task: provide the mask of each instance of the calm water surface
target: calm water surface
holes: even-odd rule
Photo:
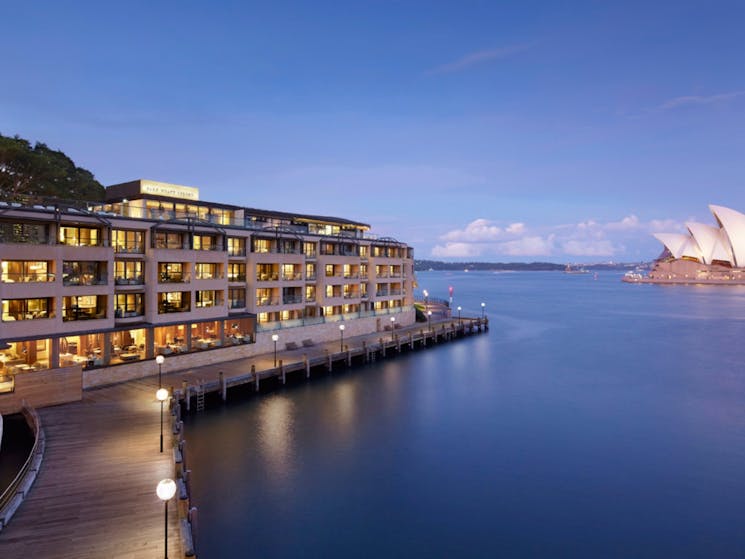
[[[665,287],[622,284],[618,273],[602,273],[597,277],[556,273],[428,273],[418,274],[419,286],[444,299],[451,284],[455,290],[454,306],[463,305],[464,314],[478,315],[483,300],[491,322],[490,333],[350,370],[341,370],[256,397],[251,394],[188,419],[186,431],[195,502],[200,510],[198,547],[201,558],[260,557],[745,557],[745,289],[733,287]]]

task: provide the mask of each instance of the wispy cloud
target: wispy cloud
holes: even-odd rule
[[[669,110],[692,105],[709,105],[731,100],[745,95],[745,90],[738,90],[729,92],[721,93],[705,96],[695,95],[675,97],[666,101],[658,107],[663,110]]]
[[[520,44],[503,47],[483,50],[470,53],[457,60],[433,68],[425,72],[426,75],[432,75],[450,73],[462,71],[474,66],[500,59],[504,59],[523,51],[531,46],[527,44]]]

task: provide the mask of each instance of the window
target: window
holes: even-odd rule
[[[181,283],[190,281],[187,271],[189,264],[173,262],[162,262],[158,264],[159,283]]]
[[[316,244],[312,242],[303,242],[303,251],[304,255],[308,258],[312,258],[316,257]]]
[[[62,315],[63,321],[73,321],[95,319],[102,319],[106,318],[107,296],[87,295],[84,296],[71,296],[63,297],[63,302]]]
[[[18,223],[12,222],[0,222],[0,242],[13,243],[47,244],[49,236],[48,233],[48,225],[44,224]]]
[[[271,294],[272,290],[268,288],[256,288],[256,302],[257,306],[263,306],[272,304],[272,299]]]
[[[308,263],[305,268],[306,280],[315,280],[316,278],[316,267],[314,263]]]
[[[220,278],[219,268],[219,264],[213,263],[196,263],[196,279],[216,279]]]
[[[253,238],[253,253],[269,253],[271,250],[271,240],[266,239]]]
[[[144,303],[145,295],[141,293],[121,293],[115,295],[115,318],[125,318],[144,315]]]
[[[112,232],[112,245],[116,253],[135,253],[140,254],[144,252],[144,232],[140,231],[122,230],[113,229]]]
[[[222,291],[211,290],[196,291],[196,297],[195,304],[196,308],[202,308],[218,306],[222,304]]]
[[[190,292],[165,292],[158,294],[158,310],[159,314],[178,312],[186,312],[190,311],[190,300],[191,296]]]
[[[101,244],[100,229],[74,226],[61,226],[59,229],[59,240],[60,244],[72,246],[98,246]]]
[[[154,237],[154,248],[163,249],[180,249],[184,248],[183,243],[183,233],[163,231],[156,231]]]
[[[53,298],[30,298],[28,299],[6,299],[2,301],[2,321],[7,322],[43,318],[49,318],[51,309],[53,309]]]
[[[2,261],[0,268],[1,273],[0,278],[3,283],[33,282],[45,282],[54,281],[54,275],[48,272],[51,270],[51,262],[43,261],[12,261]]]
[[[229,302],[229,306],[231,309],[244,308],[246,307],[246,292],[245,288],[229,288],[228,293]]]
[[[87,261],[63,261],[63,285],[103,285],[109,282],[106,272],[107,262]]]
[[[245,238],[238,238],[230,237],[227,239],[228,247],[228,252],[229,256],[244,256],[246,253]]]
[[[142,284],[144,281],[144,264],[142,261],[130,260],[116,260],[114,264],[115,272],[115,283],[118,285],[127,285]]]
[[[207,250],[209,251],[218,249],[217,237],[210,235],[201,235],[195,234],[193,237],[193,250]]]
[[[246,279],[246,265],[242,263],[228,263],[228,281],[233,282],[244,282]]]

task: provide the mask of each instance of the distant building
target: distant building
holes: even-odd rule
[[[14,390],[14,381],[23,373],[45,372],[52,385],[64,377],[63,368],[79,367],[83,387],[145,376],[158,372],[152,360],[158,354],[178,358],[170,365],[192,366],[269,351],[271,333],[281,329],[283,341],[312,338],[318,342],[338,336],[338,321],[345,320],[349,335],[380,329],[381,315],[398,314],[398,324],[413,322],[413,249],[400,241],[368,235],[369,225],[345,219],[271,211],[200,201],[197,188],[139,180],[107,187],[105,202],[87,205],[61,202],[30,207],[0,202],[0,298],[3,305],[0,326],[0,392]],[[195,356],[220,347],[206,358]]]
[[[716,220],[717,226],[693,222],[685,224],[689,234],[664,233],[654,235],[664,246],[664,252],[656,262],[648,278],[652,280],[693,280],[704,283],[728,283],[745,281],[745,214],[723,206],[709,205],[710,209]]]

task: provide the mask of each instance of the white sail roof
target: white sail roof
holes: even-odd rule
[[[701,250],[697,244],[694,238],[689,235],[674,233],[655,233],[654,236],[669,250],[673,257],[677,259],[685,257],[696,259],[703,262],[703,255]]]
[[[697,222],[689,222],[686,226],[702,252],[703,260],[704,264],[712,264],[714,261],[727,262],[734,266],[734,261],[729,241],[726,236],[725,232],[720,228]]]
[[[721,206],[713,205],[708,206],[724,231],[730,246],[735,267],[745,267],[745,215],[735,210]]]

